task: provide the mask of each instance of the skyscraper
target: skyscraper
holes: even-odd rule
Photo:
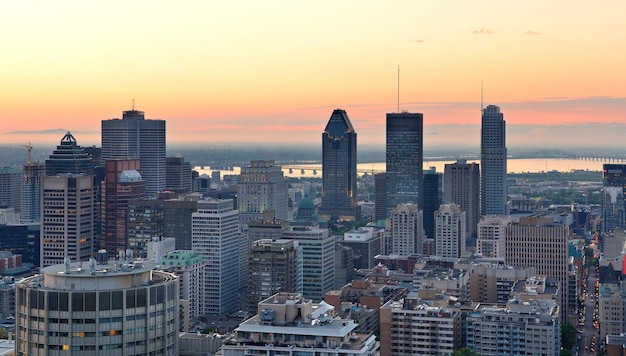
[[[494,105],[490,105],[483,109],[481,128],[481,164],[482,168],[481,183],[481,216],[490,215],[508,215],[507,206],[508,197],[507,178],[507,159],[506,136],[506,125],[499,107]]]
[[[360,209],[358,205],[357,192],[356,166],[357,160],[357,135],[349,119],[345,110],[335,109],[332,114],[322,135],[322,148],[323,152],[322,163],[323,184],[322,199],[318,214],[322,218],[329,220],[355,221],[360,219]]]
[[[475,163],[468,163],[464,160],[459,160],[453,164],[446,164],[444,172],[444,201],[447,203],[454,203],[459,205],[466,215],[466,229],[469,237],[476,237],[477,231],[477,227],[480,217],[480,172],[479,165]]]
[[[128,217],[127,232],[128,248],[133,250],[135,256],[143,258],[149,258],[148,253],[148,243],[152,241],[154,237],[162,237],[164,229],[164,199],[132,199],[128,201]]]
[[[21,169],[14,167],[4,167],[0,169],[0,205],[13,207],[16,211],[20,211],[21,201],[22,171]]]
[[[389,249],[384,253],[402,256],[407,256],[415,254],[421,254],[423,251],[423,244],[425,237],[423,226],[423,213],[416,204],[406,203],[397,205],[386,222],[385,234],[387,234],[386,241],[388,241]]]
[[[466,231],[465,212],[462,211],[460,206],[456,204],[442,204],[440,208],[435,214],[435,222],[436,234],[435,238],[436,250],[436,255],[445,258],[459,258],[466,251]]]
[[[415,203],[421,208],[423,204],[423,114],[417,113],[401,112],[403,113],[388,113],[386,117],[386,179],[387,199],[386,208],[388,216],[400,203]]]
[[[166,187],[166,125],[164,120],[146,120],[143,111],[132,110],[124,111],[122,119],[102,120],[102,152],[101,159],[105,161],[111,159],[139,159],[141,168],[140,172],[146,183],[146,195],[154,196]]]
[[[423,178],[424,180],[424,195],[422,211],[423,211],[424,230],[427,238],[434,239],[435,235],[434,214],[439,208],[443,201],[443,176],[441,172],[436,172],[436,167],[431,167],[428,171],[424,172]]]
[[[626,165],[622,164],[603,164],[602,206],[602,227],[604,232],[619,230],[624,230],[626,226],[625,220],[626,216]]]
[[[77,141],[71,133],[67,132],[61,140],[59,145],[57,147],[45,162],[46,175],[51,176],[68,173],[89,175],[93,173],[93,163],[90,155],[82,147],[77,145]]]
[[[166,189],[178,192],[188,193],[192,192],[192,168],[190,163],[185,161],[183,157],[166,157]]]
[[[287,184],[282,171],[281,166],[275,164],[274,160],[255,160],[251,162],[250,166],[241,168],[241,179],[237,185],[237,203],[239,214],[240,222],[245,223],[249,223],[263,217],[263,213],[267,210],[273,210],[275,219],[288,220],[288,207]]]
[[[42,178],[45,174],[45,166],[37,162],[30,162],[23,166],[21,194],[21,211],[20,218],[22,222],[38,222],[40,218],[41,196],[41,182]]]

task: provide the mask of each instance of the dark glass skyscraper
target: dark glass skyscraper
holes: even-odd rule
[[[146,195],[154,196],[166,187],[166,126],[164,120],[146,120],[143,111],[132,110],[124,111],[122,119],[102,120],[102,144],[101,159],[105,161],[111,159],[140,159],[140,173],[146,184]]]
[[[77,141],[71,133],[67,132],[61,140],[59,145],[57,147],[45,162],[46,176],[52,176],[71,173],[74,174],[82,174],[89,175],[93,173],[93,163],[89,154],[82,147],[77,145]]]
[[[421,211],[423,204],[423,114],[417,113],[401,112],[403,113],[388,113],[386,119],[386,183],[387,195],[386,202],[387,217],[399,203],[416,203]]]
[[[321,218],[329,220],[337,220],[352,221],[360,219],[360,210],[358,205],[357,194],[356,166],[357,160],[357,135],[349,119],[345,110],[337,109],[334,110],[322,135],[322,144],[323,154],[322,161],[323,183],[322,201],[318,214]]]
[[[624,230],[625,226],[626,212],[626,165],[622,164],[603,164],[603,171],[602,200],[602,227],[604,232],[619,230]]]
[[[508,188],[507,187],[507,159],[506,136],[506,125],[499,107],[494,105],[490,105],[483,109],[481,128],[481,164],[482,168],[481,181],[481,216],[492,215],[507,215]]]
[[[439,208],[443,201],[442,196],[443,198],[443,178],[442,173],[437,173],[435,167],[430,167],[432,168],[424,173],[424,187],[423,212],[423,222],[425,233],[427,238],[435,238],[435,229],[434,214]]]

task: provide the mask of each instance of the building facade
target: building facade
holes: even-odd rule
[[[507,203],[508,199],[507,172],[506,124],[498,106],[490,105],[483,109],[481,127],[481,164],[482,168],[481,177],[481,216],[490,215],[508,215]]]
[[[21,208],[21,199],[22,177],[22,170],[14,167],[4,167],[0,169],[0,205],[13,207],[18,212]]]
[[[128,248],[134,251],[135,256],[143,258],[148,258],[147,247],[148,243],[154,238],[158,238],[164,235],[164,201],[161,199],[132,199],[128,201],[128,214],[127,232]]]
[[[438,210],[443,201],[443,174],[440,172],[436,172],[436,167],[431,167],[430,169],[424,172],[424,197],[422,211],[423,209],[424,224],[424,228],[427,239],[428,238],[434,239],[435,235],[434,213]]]
[[[168,272],[175,274],[179,280],[179,300],[183,300],[188,301],[189,318],[194,319],[204,315],[203,303],[204,297],[204,265],[201,257],[198,253],[191,251],[176,250],[168,253],[161,257],[160,262],[162,269]]]
[[[93,174],[93,163],[89,154],[82,147],[77,145],[77,141],[71,133],[67,132],[61,140],[61,142],[45,162],[46,175],[51,176],[70,173],[75,174],[82,174],[89,175]]]
[[[423,224],[423,217],[422,212],[416,204],[408,203],[403,203],[397,205],[386,222],[386,227],[385,232],[387,244],[390,247],[386,254],[402,256],[407,256],[415,254],[421,254],[423,251],[423,243],[425,239]]]
[[[444,174],[444,203],[454,203],[460,206],[466,215],[466,226],[467,236],[471,238],[475,238],[477,234],[477,227],[480,217],[480,173],[479,164],[475,163],[468,163],[464,160],[459,160],[455,163],[445,165]]]
[[[241,178],[237,186],[237,205],[239,212],[240,223],[246,223],[263,218],[264,211],[273,210],[275,219],[288,220],[288,207],[287,184],[283,174],[281,166],[275,164],[274,160],[256,160],[251,162],[250,166],[241,168]]]
[[[45,174],[45,166],[36,162],[29,162],[23,166],[21,193],[21,207],[20,218],[23,223],[33,222],[40,222],[41,194],[41,182],[42,178]]]
[[[622,164],[603,164],[603,170],[602,193],[602,228],[604,232],[619,230],[624,230],[626,227],[626,165]]]
[[[192,193],[192,168],[190,163],[185,161],[183,157],[166,157],[166,182],[165,189],[186,193]]]
[[[484,257],[505,258],[506,228],[511,222],[511,218],[504,216],[485,216],[478,222],[478,232],[476,244],[476,252]]]
[[[466,216],[464,211],[462,211],[460,206],[456,204],[442,204],[439,209],[435,214],[435,240],[436,250],[435,254],[440,257],[447,258],[458,258],[465,253],[466,247]]]

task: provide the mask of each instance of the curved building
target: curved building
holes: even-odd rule
[[[176,355],[178,335],[178,278],[173,274],[155,270],[153,261],[113,261],[98,264],[93,260],[83,263],[69,263],[49,266],[42,269],[42,273],[25,279],[16,284],[16,355],[54,355],[69,352],[73,355]]]

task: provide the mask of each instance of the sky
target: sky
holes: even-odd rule
[[[334,108],[346,110],[358,134],[359,145],[384,145],[385,113],[405,110],[424,113],[424,145],[479,144],[481,93],[484,103],[499,105],[507,123],[509,145],[546,145],[579,141],[601,145],[626,137],[626,24],[623,20],[626,1],[608,0],[596,5],[588,1],[359,1],[27,1],[0,2],[0,143],[58,142],[64,134],[52,130],[70,130],[81,145],[99,145],[101,120],[121,117],[123,110],[143,110],[147,117],[167,120],[167,144],[274,143],[321,144],[321,134]]]

